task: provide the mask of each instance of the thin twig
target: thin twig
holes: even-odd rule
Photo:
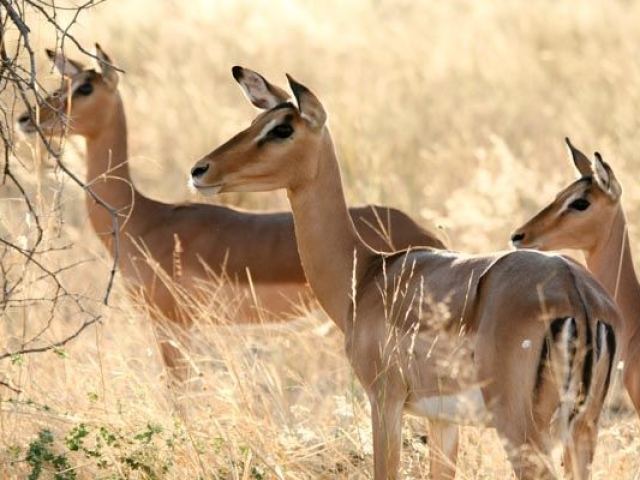
[[[56,255],[71,247],[53,244],[43,220],[44,216],[30,196],[29,190],[14,171],[16,165],[26,166],[14,150],[12,125],[15,120],[14,113],[16,105],[21,103],[27,111],[31,111],[31,97],[41,104],[46,101],[36,75],[36,55],[31,43],[31,30],[26,20],[28,10],[51,26],[58,39],[58,43],[62,48],[66,39],[88,56],[96,57],[82,46],[71,33],[71,29],[78,22],[82,11],[102,3],[106,0],[88,0],[74,7],[58,7],[55,2],[38,0],[0,0],[0,94],[0,111],[4,117],[0,125],[0,138],[4,162],[2,169],[2,183],[14,187],[25,213],[27,230],[25,234],[16,233],[9,228],[0,231],[0,272],[2,276],[0,310],[5,311],[9,308],[39,308],[39,321],[33,332],[23,334],[20,348],[0,353],[0,360],[19,355],[44,352],[61,347],[80,336],[85,329],[101,320],[102,315],[91,313],[87,302],[97,301],[71,289],[63,283],[63,273],[75,269],[85,261],[77,261],[60,265]],[[113,261],[101,303],[107,304],[112,291],[119,254],[119,212],[93,192],[91,186],[81,180],[63,164],[60,152],[54,148],[50,138],[35,124],[35,130],[44,147],[44,152],[54,160],[60,172],[85,191],[87,195],[108,212],[113,220]],[[82,322],[73,332],[53,342],[42,344],[42,338],[59,318],[61,308],[67,316],[80,314]],[[63,25],[56,13],[62,10],[74,12],[70,20]],[[9,30],[17,35],[17,41],[7,42],[6,35]],[[13,108],[7,107],[4,102],[13,93]],[[4,381],[0,385],[19,392]]]
[[[85,321],[75,332],[60,340],[42,347],[24,348],[18,351],[5,353],[0,355],[0,361],[9,358],[19,355],[23,355],[37,353],[42,353],[63,347],[73,340],[75,340],[85,329],[101,320],[102,315],[99,315],[89,320]]]
[[[22,391],[19,389],[11,385],[4,381],[0,381],[0,386],[3,386],[8,389],[12,391],[17,394],[20,394]]]

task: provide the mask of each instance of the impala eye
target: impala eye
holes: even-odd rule
[[[74,95],[76,94],[84,96],[87,96],[93,93],[94,88],[92,84],[90,83],[83,83],[74,91]]]
[[[288,138],[292,135],[294,131],[293,127],[290,124],[286,123],[284,124],[280,124],[274,127],[268,134],[276,138],[284,139]]]
[[[574,210],[583,211],[590,207],[590,203],[587,199],[581,198],[575,200],[569,204],[569,208]]]

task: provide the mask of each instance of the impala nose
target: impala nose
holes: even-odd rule
[[[525,234],[523,233],[516,233],[511,235],[511,242],[515,245],[520,242],[525,238]]]
[[[191,175],[193,178],[197,178],[202,176],[203,174],[207,172],[209,168],[209,164],[203,164],[205,165],[200,165],[193,167],[191,171]]]

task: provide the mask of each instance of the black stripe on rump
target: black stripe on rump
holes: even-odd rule
[[[583,406],[586,401],[591,385],[592,381],[594,364],[593,333],[587,324],[585,344],[585,354],[583,366],[581,390],[579,393],[579,397],[575,407],[574,411],[570,417],[570,421],[574,417],[580,407]]]
[[[545,368],[549,365],[551,348],[553,344],[557,343],[559,334],[563,329],[567,321],[571,322],[569,333],[570,337],[569,342],[569,350],[568,352],[570,360],[569,365],[573,364],[576,351],[577,325],[575,319],[571,317],[557,318],[551,323],[541,350],[536,376],[534,391],[534,395],[538,395],[542,384]],[[571,369],[568,376],[565,380],[564,390],[568,389],[571,379]]]
[[[615,357],[616,347],[617,349],[615,334],[613,328],[608,323],[601,321],[597,321],[597,328],[596,355],[599,361],[602,353],[602,339],[603,335],[600,334],[601,330],[604,329],[604,335],[608,353],[609,355],[609,366],[607,371],[607,375],[605,379],[605,386],[603,393],[603,398],[607,394],[610,385],[612,373],[615,366],[613,360]]]

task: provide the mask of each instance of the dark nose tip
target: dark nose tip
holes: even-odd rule
[[[209,167],[209,164],[203,164],[205,165],[194,166],[196,167],[192,168],[191,173],[192,177],[196,178],[201,176],[208,171]]]
[[[18,118],[18,122],[21,123],[25,123],[29,121],[31,117],[30,116],[30,112],[29,114],[28,112],[23,114]]]
[[[523,233],[516,233],[512,235],[511,238],[512,243],[520,242],[521,241],[525,238],[525,234]]]

